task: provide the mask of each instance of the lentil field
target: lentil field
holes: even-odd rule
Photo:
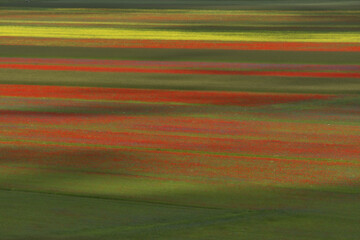
[[[259,1],[251,3],[246,1],[172,1],[89,1],[14,1],[0,0],[0,240],[59,240],[186,239],[343,240],[359,240],[360,208],[360,5],[355,1]]]

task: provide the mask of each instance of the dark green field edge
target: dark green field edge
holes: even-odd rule
[[[114,196],[109,195],[93,194],[76,193],[59,191],[56,190],[52,191],[48,191],[36,189],[26,188],[9,188],[0,186],[0,193],[20,193],[27,194],[25,193],[34,194],[40,194],[46,196],[56,196],[71,197],[81,199],[90,199],[109,200],[122,202],[132,204],[152,205],[173,208],[187,208],[198,209],[221,210],[226,210],[226,208],[196,205],[192,205],[183,203],[168,202],[164,201],[149,200],[145,199],[143,200],[136,198],[128,198],[114,195]]]
[[[154,74],[132,73],[115,73],[93,72],[57,71],[24,70],[10,69],[0,69],[0,84],[50,85],[69,86],[123,88],[160,89],[191,90],[235,91],[264,92],[295,93],[320,93],[343,94],[360,94],[360,80],[347,78],[312,78],[290,77],[250,76],[222,75],[199,75],[177,74]]]
[[[156,61],[192,61],[215,62],[233,62],[256,63],[276,63],[299,64],[360,64],[360,52],[321,52],[299,51],[257,51],[247,50],[243,51],[239,50],[200,49],[155,49],[133,48],[96,48],[74,47],[56,47],[34,46],[18,46],[0,45],[0,57],[16,57],[39,58],[66,58],[89,59],[108,59],[131,60]]]
[[[350,0],[318,0],[315,2],[312,0],[258,0],[254,1],[248,0],[224,0],[220,1],[214,0],[155,0],[151,1],[145,0],[66,0],[32,0],[30,4],[23,0],[0,0],[0,6],[7,7],[11,7],[58,8],[127,8],[150,9],[233,9],[240,9],[244,10],[248,9],[265,10],[346,10],[351,10],[360,9],[360,4],[358,1]]]

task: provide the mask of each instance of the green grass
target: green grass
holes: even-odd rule
[[[358,79],[344,78],[313,78],[291,77],[249,76],[223,75],[196,75],[174,74],[150,74],[128,73],[107,73],[52,71],[26,70],[0,69],[0,84],[7,84],[53,85],[80,86],[123,88],[167,89],[188,90],[239,91],[262,92],[313,93],[360,94],[360,83]]]
[[[126,239],[137,236],[149,237],[156,240],[156,236],[166,233],[174,229],[196,228],[196,225],[207,225],[226,218],[241,214],[242,212],[236,213],[226,210],[154,204],[149,203],[107,199],[57,195],[26,192],[10,191],[0,191],[0,205],[6,204],[8,208],[2,210],[0,222],[1,239],[19,239],[25,236],[29,239],[108,239]]]
[[[357,226],[358,212],[358,195],[331,194],[299,190],[273,189],[273,191],[248,189],[230,189],[226,191],[215,188],[211,191],[184,192],[175,196],[167,192],[168,197],[176,198],[178,203],[186,198],[190,198],[204,202],[213,202],[217,205],[224,204],[219,208],[207,207],[198,207],[171,203],[167,204],[128,201],[114,198],[93,197],[91,198],[73,195],[49,194],[32,192],[0,190],[0,200],[1,212],[0,225],[1,239],[7,240],[33,239],[104,239],[108,240],[127,239],[244,239],[290,239],[312,239],[316,240],[329,239],[356,239],[360,232]],[[237,204],[238,208],[227,207],[224,203]]]
[[[235,62],[258,63],[281,63],[304,64],[360,64],[360,52],[308,52],[276,51],[250,51],[202,49],[147,49],[125,48],[99,48],[65,47],[19,46],[0,46],[1,57],[58,58],[72,58],[95,59],[109,59],[132,60],[155,61],[193,61],[216,62]]]

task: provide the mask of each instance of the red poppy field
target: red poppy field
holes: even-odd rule
[[[12,3],[0,0],[6,7],[0,7],[0,240],[41,239],[274,239],[358,239],[360,212],[360,65],[359,10],[354,6],[338,5],[346,10],[333,10],[331,4],[303,6],[282,3],[274,9],[267,4],[231,5],[206,7],[196,0],[189,9],[180,2],[168,9],[146,8],[124,8],[115,0],[106,0],[101,7],[90,1],[86,9],[79,3],[33,1],[33,7],[19,1]],[[139,6],[146,5],[139,0]]]

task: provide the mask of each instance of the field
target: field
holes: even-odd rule
[[[234,1],[154,1],[67,1],[14,1],[0,0],[0,240],[151,239],[193,239],[350,240],[359,238],[360,209],[360,4],[355,1]]]

